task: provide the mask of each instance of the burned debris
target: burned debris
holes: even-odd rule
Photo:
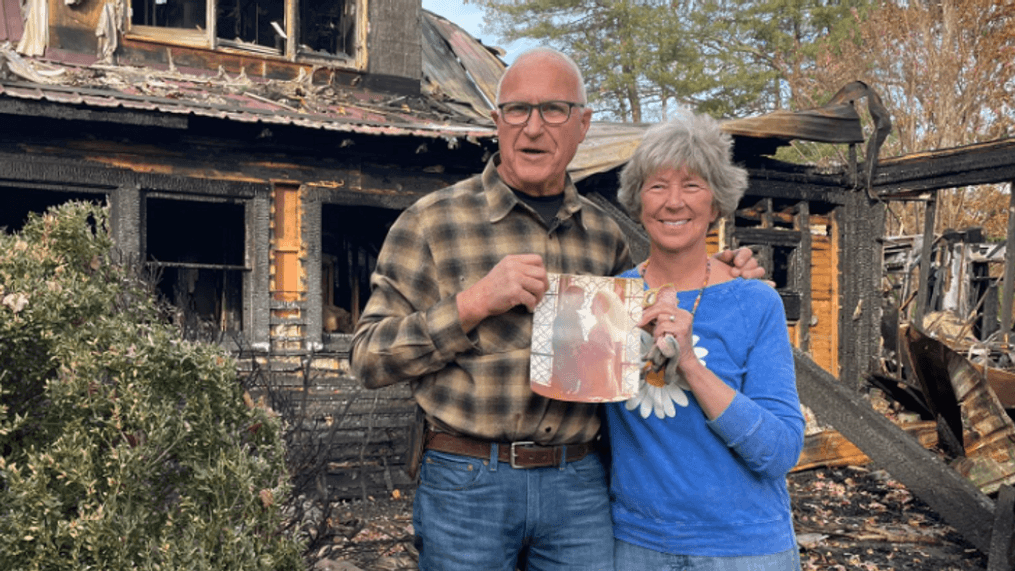
[[[71,199],[109,203],[118,248],[159,275],[159,289],[195,333],[231,346],[248,369],[282,381],[273,404],[301,418],[300,436],[317,448],[329,437],[327,458],[314,464],[313,487],[332,499],[361,498],[412,487],[402,473],[404,433],[413,411],[406,387],[364,395],[346,371],[350,335],[369,294],[369,277],[385,234],[401,211],[421,196],[473,174],[496,147],[489,111],[504,64],[492,50],[412,1],[208,0],[53,3],[27,0],[25,10],[4,10],[0,33],[0,148],[0,227],[17,230],[27,214]],[[1015,180],[1011,141],[878,161],[878,150],[889,122],[873,90],[857,82],[845,87],[825,108],[729,121],[723,127],[735,137],[736,159],[750,170],[750,187],[735,216],[718,228],[713,247],[751,246],[782,296],[800,363],[801,395],[826,430],[808,435],[813,446],[798,468],[876,463],[892,473],[979,549],[992,552],[1011,509],[998,507],[1012,476],[1009,459],[1010,427],[1002,412],[1015,406],[1015,389],[1004,374],[1012,368],[1011,303],[1015,271],[1003,245],[983,243],[973,230],[934,235],[883,238],[885,201],[925,203],[932,221],[935,189]],[[641,137],[643,126],[594,123],[570,170],[582,193],[615,215],[638,258],[645,238],[615,202],[616,174]],[[773,151],[795,138],[849,146],[849,162],[819,169],[775,161]],[[876,124],[868,141],[855,106],[865,98]]]

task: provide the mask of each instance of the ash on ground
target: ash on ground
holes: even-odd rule
[[[987,558],[940,518],[937,514],[884,471],[866,467],[849,466],[842,468],[819,468],[791,474],[788,480],[803,571],[821,571],[987,571]],[[331,523],[335,531],[332,542],[315,554],[315,571],[381,571],[416,569],[416,554],[412,544],[412,492],[399,491],[386,498],[377,498],[335,506]]]

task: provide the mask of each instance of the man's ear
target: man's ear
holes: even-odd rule
[[[584,139],[590,126],[593,111],[587,107],[583,107],[581,116],[582,134],[582,141]]]

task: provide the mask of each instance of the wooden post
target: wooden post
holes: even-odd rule
[[[927,311],[928,295],[927,287],[931,269],[936,211],[936,194],[932,193],[926,204],[925,211],[924,229],[922,249],[919,270],[919,280],[917,286],[917,301],[915,323],[922,327],[923,319]]]
[[[794,219],[794,228],[800,232],[801,240],[793,255],[791,288],[801,292],[801,308],[797,327],[799,328],[799,349],[804,352],[809,352],[810,346],[810,322],[812,314],[812,247],[813,243],[810,226],[810,213],[809,202],[803,200],[798,203],[798,212]]]
[[[996,505],[988,559],[987,571],[1009,571],[1014,568],[1011,561],[1012,551],[1013,528],[1015,525],[1015,489],[1004,483],[999,489]]]
[[[1009,184],[1010,204],[1008,210],[1008,219],[1004,274],[1001,296],[1002,304],[1001,324],[1005,342],[1009,344],[1012,327],[1012,311],[1013,295],[1015,295],[1015,182]]]

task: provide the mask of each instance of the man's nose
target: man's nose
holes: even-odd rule
[[[538,108],[534,107],[531,111],[528,119],[523,127],[523,131],[530,136],[536,136],[543,131],[545,125],[539,110]]]

